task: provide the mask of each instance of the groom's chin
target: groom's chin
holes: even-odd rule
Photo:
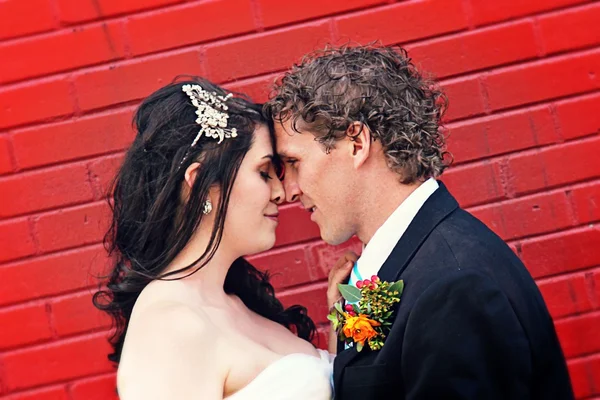
[[[322,240],[328,244],[334,246],[339,245],[349,240],[352,235],[347,235],[340,232],[334,232],[328,231],[320,227],[320,235]]]

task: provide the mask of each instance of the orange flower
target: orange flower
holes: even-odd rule
[[[343,328],[343,332],[346,337],[352,337],[355,342],[364,345],[364,342],[378,335],[377,332],[372,328],[381,325],[379,322],[369,319],[365,314],[360,314],[357,316],[351,316],[346,313],[346,320]]]

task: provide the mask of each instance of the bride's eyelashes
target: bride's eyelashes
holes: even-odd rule
[[[268,172],[260,171],[260,174],[263,179],[266,183],[269,180],[273,179],[269,174]]]

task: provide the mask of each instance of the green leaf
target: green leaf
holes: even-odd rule
[[[390,292],[394,292],[397,291],[399,297],[402,293],[404,288],[404,284],[403,280],[399,280],[390,286],[389,290]]]
[[[354,343],[356,344],[356,348],[357,352],[361,352],[363,348],[363,344],[359,342]]]
[[[338,302],[337,301],[334,305],[335,309],[341,314],[343,314],[343,310],[340,303]]]
[[[337,315],[332,314],[328,314],[327,317],[328,320],[334,323],[337,322],[338,322],[338,318]]]
[[[360,290],[354,286],[346,284],[338,284],[338,288],[340,292],[346,301],[350,303],[355,303],[359,301],[361,299],[362,295]]]

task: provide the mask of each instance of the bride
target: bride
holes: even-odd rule
[[[309,341],[315,336],[315,326],[303,307],[295,306],[285,309],[275,296],[267,277],[241,257],[270,249],[275,244],[275,230],[278,223],[278,206],[284,199],[279,167],[269,129],[260,107],[203,79],[192,78],[186,81],[170,84],[149,96],[138,108],[134,120],[138,132],[113,185],[113,218],[107,241],[115,263],[106,287],[95,295],[94,304],[111,315],[117,328],[111,340],[114,351],[108,358],[118,364],[117,387],[121,399],[225,399],[238,400],[258,398],[281,399],[330,399],[331,356],[326,352],[315,348]]]

